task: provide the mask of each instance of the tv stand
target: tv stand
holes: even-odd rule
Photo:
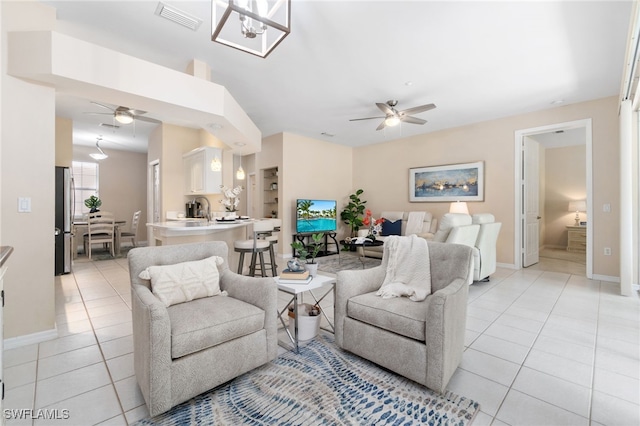
[[[323,232],[324,236],[323,239],[324,249],[319,251],[317,255],[319,257],[331,255],[335,254],[339,254],[339,244],[336,239],[337,233],[332,231],[328,232]],[[298,233],[293,235],[293,240],[301,242],[308,251],[311,251],[311,249],[315,243],[313,242],[312,237],[313,233]],[[335,250],[329,250],[329,245],[335,246]],[[293,249],[293,257],[296,257],[296,251],[297,250]]]

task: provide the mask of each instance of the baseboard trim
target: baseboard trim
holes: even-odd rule
[[[593,274],[591,279],[596,280],[605,281],[609,282],[620,283],[620,277],[611,276],[605,275]]]
[[[515,264],[497,263],[496,264],[497,268],[498,267],[515,270],[518,269]]]
[[[58,337],[58,333],[56,328],[53,329],[35,333],[15,337],[6,339],[3,340],[3,346],[4,350],[12,349],[46,341],[54,339]]]

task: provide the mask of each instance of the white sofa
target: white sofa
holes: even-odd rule
[[[495,222],[494,215],[486,213],[481,214],[474,214],[472,217],[473,224],[479,225],[479,230],[474,249],[474,281],[489,281],[489,276],[496,271],[497,257],[496,248],[498,235],[501,228],[501,222]]]
[[[404,236],[414,234],[425,238],[435,234],[438,222],[430,212],[419,212],[420,216],[425,213],[419,224],[412,220],[409,224],[410,215],[413,219],[418,217],[418,212],[392,211],[384,211],[378,216],[373,216],[377,218],[384,218],[388,223],[383,225],[383,235],[377,236],[377,239],[384,241],[387,235],[384,235],[384,229],[391,223],[401,220],[401,231],[400,235]],[[360,249],[365,256],[382,258],[383,250],[383,246],[367,247]],[[368,233],[368,229],[360,229],[357,236],[366,236]],[[407,227],[408,223],[410,226],[408,234]]]

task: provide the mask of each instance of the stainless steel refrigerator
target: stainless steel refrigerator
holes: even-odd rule
[[[74,202],[73,198],[74,194],[73,182],[70,169],[65,167],[55,167],[55,192],[56,196],[55,201],[55,275],[67,274],[71,272],[72,238],[72,223]]]

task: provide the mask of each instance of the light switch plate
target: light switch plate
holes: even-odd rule
[[[29,197],[19,197],[18,200],[18,212],[21,213],[31,212],[31,198]]]

